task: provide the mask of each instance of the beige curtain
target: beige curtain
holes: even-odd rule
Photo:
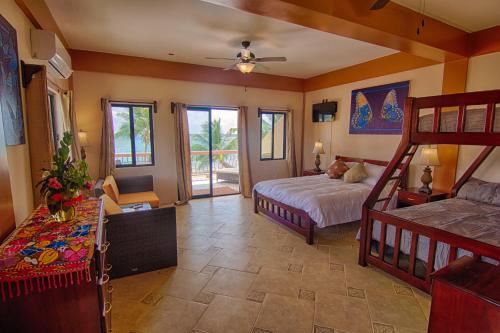
[[[111,102],[106,99],[101,99],[101,107],[103,115],[102,120],[102,124],[101,147],[100,154],[99,177],[104,178],[109,175],[113,174],[115,167],[115,158],[114,139],[114,135],[112,117]]]
[[[293,110],[288,110],[287,115],[288,118],[287,123],[287,144],[288,142],[287,149],[287,161],[289,177],[297,177],[297,168],[295,148],[294,122],[294,115]]]
[[[78,131],[76,119],[76,114],[74,109],[73,100],[73,91],[65,91],[61,96],[64,118],[65,127],[65,131],[70,131],[73,136],[73,143],[71,149],[71,154],[74,159],[81,159],[79,140],[78,135]]]
[[[178,200],[177,204],[183,204],[192,198],[192,180],[191,169],[190,144],[188,126],[187,105],[180,103],[173,103],[172,106],[174,114],[175,134],[176,162],[178,190]]]
[[[238,114],[238,145],[239,152],[238,156],[239,160],[239,168],[240,188],[241,194],[245,197],[252,197],[252,179],[251,175],[249,155],[248,134],[248,108],[245,106],[240,106]]]

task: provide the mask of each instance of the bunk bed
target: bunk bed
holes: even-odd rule
[[[341,179],[330,179],[325,175],[318,175],[274,180],[261,182],[256,184],[253,191],[254,203],[254,212],[263,214],[277,222],[304,236],[308,244],[313,244],[314,238],[314,229],[316,225],[321,228],[327,226],[361,220],[361,206],[373,188],[374,184],[361,183],[347,184]],[[389,162],[385,161],[341,156],[336,156],[335,160],[341,160],[349,164],[361,163],[370,164],[385,168]],[[404,183],[406,178],[402,177]]]
[[[500,199],[486,195],[486,200],[481,200],[467,193],[473,188],[482,185],[472,175],[500,143],[500,90],[406,99],[402,140],[393,158],[363,205],[360,236],[359,265],[364,266],[368,264],[375,266],[427,292],[430,292],[432,272],[451,263],[463,255],[470,255],[477,259],[496,264],[500,261]],[[401,183],[400,175],[405,172],[417,150],[418,145],[447,144],[484,146],[480,153],[453,187],[449,199],[401,209],[389,210],[388,202]],[[492,184],[497,192],[500,187],[498,184]]]

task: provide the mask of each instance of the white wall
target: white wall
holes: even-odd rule
[[[470,58],[469,62],[466,89],[468,91],[475,91],[500,89],[500,52]],[[476,172],[474,176],[484,180],[495,182],[500,182],[500,149],[498,146],[483,164]],[[462,174],[479,153],[483,147],[471,146],[460,146],[459,157],[457,172],[457,176],[463,175]],[[500,104],[496,105],[497,114],[500,114]],[[500,123],[495,127],[500,126]]]
[[[332,159],[337,155],[368,158],[382,160],[391,160],[400,141],[402,135],[367,135],[361,134],[349,135],[349,127],[351,94],[352,90],[362,88],[409,80],[410,84],[409,96],[415,97],[441,94],[444,64],[436,65],[398,73],[346,84],[306,93],[304,148],[304,168],[312,168],[314,163],[314,157],[311,152],[315,141],[320,139],[324,144],[326,154],[322,156],[322,163],[321,168],[325,168]],[[324,99],[338,102],[338,109],[336,120],[331,123],[312,123],[312,104],[320,102]],[[419,165],[410,167],[410,181],[416,184],[416,178],[420,177]]]
[[[88,161],[92,175],[97,177],[101,128],[100,98],[105,97],[114,100],[139,101],[158,100],[158,113],[154,114],[155,166],[124,168],[117,169],[117,175],[138,175],[153,174],[155,182],[155,190],[158,194],[162,204],[174,202],[177,197],[173,116],[170,111],[170,105],[172,101],[198,105],[249,106],[249,125],[251,170],[254,183],[263,180],[288,176],[286,161],[259,161],[259,120],[257,116],[257,108],[261,106],[282,108],[287,107],[295,110],[296,151],[299,159],[301,146],[301,126],[303,93],[260,89],[242,87],[179,81],[101,73],[77,71],[74,75],[75,105],[79,129],[88,131],[91,146],[87,149]]]

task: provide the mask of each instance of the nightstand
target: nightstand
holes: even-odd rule
[[[316,171],[312,169],[306,169],[308,170],[303,170],[302,176],[311,176],[323,174],[326,172],[324,170],[318,171]]]
[[[401,189],[398,192],[398,208],[404,207],[422,204],[435,201],[442,200],[448,198],[448,193],[435,190],[430,194],[423,193],[418,191],[418,188],[414,187],[415,188]]]

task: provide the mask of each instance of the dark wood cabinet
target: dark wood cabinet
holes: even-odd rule
[[[422,204],[435,201],[442,200],[448,198],[448,193],[438,191],[434,191],[430,194],[423,193],[418,191],[418,188],[414,187],[415,188],[400,189],[398,192],[398,207],[404,207]]]
[[[106,253],[110,245],[106,240],[105,224],[107,220],[103,216],[103,210],[101,206],[97,227],[94,254],[89,268],[90,278],[88,282],[84,273],[77,277],[78,273],[59,276],[62,280],[62,288],[60,280],[54,285],[55,278],[48,277],[43,279],[44,286],[41,291],[33,290],[25,293],[25,288],[34,285],[36,290],[39,279],[33,279],[25,284],[20,282],[20,293],[11,297],[7,297],[3,302],[0,298],[0,332],[33,333],[108,333],[111,328],[110,318],[112,289],[109,284],[109,280]],[[66,278],[68,284],[64,286]]]
[[[500,333],[500,267],[486,263],[470,257],[463,257],[433,274],[431,310],[428,333]]]

